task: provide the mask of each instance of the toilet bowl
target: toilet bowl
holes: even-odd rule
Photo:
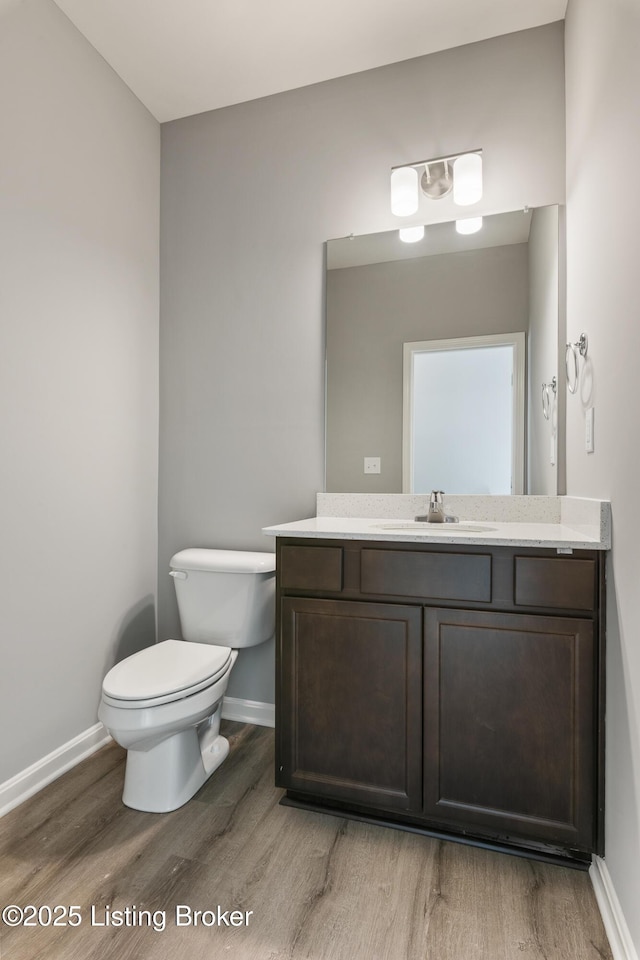
[[[275,615],[275,557],[271,554],[189,548],[174,555],[170,561],[184,640],[168,639],[132,655],[114,666],[104,678],[99,718],[117,742],[127,750],[123,803],[132,808],[149,812],[166,812],[176,809],[188,801],[228,756],[229,743],[219,732],[223,698],[239,649],[267,641],[273,634]]]

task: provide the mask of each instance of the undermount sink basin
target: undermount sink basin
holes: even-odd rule
[[[419,534],[431,534],[448,535],[452,533],[481,533],[495,531],[495,527],[486,524],[466,523],[462,522],[450,523],[431,523],[416,521],[397,521],[375,525],[378,529],[390,532],[409,532]]]

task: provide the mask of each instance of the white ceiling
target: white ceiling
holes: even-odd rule
[[[163,122],[469,43],[563,19],[568,0],[56,0],[57,4],[157,119]]]

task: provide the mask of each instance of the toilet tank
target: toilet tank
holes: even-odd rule
[[[183,640],[226,646],[236,649],[257,645],[269,639],[275,631],[275,555],[270,553],[194,548],[179,551],[171,558],[170,565],[176,591]]]

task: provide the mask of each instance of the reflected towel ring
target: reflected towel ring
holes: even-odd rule
[[[551,392],[555,396],[557,392],[557,379],[555,374],[551,382],[542,385],[542,401],[543,415],[546,420],[550,420],[550,414],[552,402],[551,397]]]
[[[570,393],[575,394],[578,388],[579,374],[579,356],[586,357],[588,348],[588,338],[586,334],[582,333],[578,341],[574,343],[567,343],[565,360],[567,380],[567,385]]]
[[[565,360],[566,366],[567,386],[570,393],[575,394],[577,390],[579,374],[578,363],[578,350],[575,344],[569,343],[566,348],[566,355]]]

